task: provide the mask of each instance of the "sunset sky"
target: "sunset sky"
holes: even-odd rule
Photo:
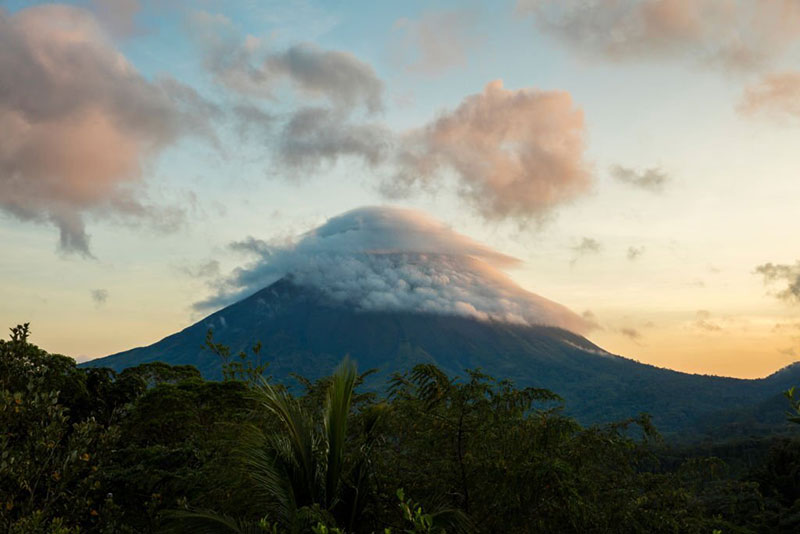
[[[211,310],[196,305],[217,295],[221,282],[249,259],[234,244],[252,238],[282,246],[340,213],[363,206],[396,206],[424,211],[448,227],[518,261],[503,268],[523,288],[564,305],[595,325],[586,337],[610,352],[680,371],[758,378],[800,359],[800,6],[798,0],[524,0],[517,2],[420,2],[102,0],[54,4],[0,0],[0,321],[7,327],[31,321],[34,343],[80,361],[151,343],[196,321]]]

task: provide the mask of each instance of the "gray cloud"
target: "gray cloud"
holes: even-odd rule
[[[324,50],[309,44],[295,45],[283,51],[267,51],[259,39],[251,36],[242,37],[226,17],[196,11],[189,22],[204,51],[206,66],[219,83],[239,94],[262,99],[276,98],[275,85],[283,80],[293,90],[291,111],[280,116],[271,148],[275,163],[282,166],[282,174],[293,179],[333,165],[345,158],[359,161],[374,169],[386,169],[378,190],[389,198],[407,197],[420,190],[432,191],[456,176],[456,192],[488,220],[515,219],[521,222],[546,220],[554,208],[581,195],[591,187],[591,175],[584,159],[585,133],[583,113],[573,103],[568,92],[527,89],[507,90],[499,80],[489,83],[482,93],[467,96],[455,110],[441,113],[439,118],[418,129],[396,133],[370,117],[383,106],[383,84],[370,66],[345,52]]]
[[[313,171],[327,164],[331,165],[344,157],[356,157],[373,167],[387,160],[391,144],[391,133],[381,124],[350,122],[347,116],[334,110],[322,108],[303,108],[296,111],[285,126],[281,134],[278,155],[280,161],[289,168],[301,171]]]
[[[383,172],[379,191],[389,198],[407,197],[420,190],[431,191],[457,177],[456,192],[488,220],[515,219],[521,222],[546,220],[554,208],[581,195],[591,187],[591,175],[584,159],[585,130],[582,110],[575,107],[568,92],[527,89],[507,90],[499,80],[489,83],[482,93],[468,96],[455,110],[441,113],[438,119],[418,129],[396,133],[369,116],[383,107],[383,84],[370,66],[350,54],[302,44],[278,52],[266,50],[258,38],[241,36],[226,17],[196,11],[190,19],[194,32],[203,47],[206,66],[218,82],[237,93],[263,99],[275,98],[275,84],[284,80],[293,91],[291,111],[279,117],[264,117],[277,132],[270,146],[274,162],[282,167],[282,174],[293,179],[333,165],[343,159],[354,159]]]
[[[711,319],[712,317],[711,313],[706,310],[698,310],[693,325],[696,328],[710,332],[714,332],[721,331],[722,327]]]
[[[584,54],[616,61],[659,58],[684,58],[699,64],[737,70],[757,70],[769,65],[800,39],[800,4],[792,0],[526,0],[520,0],[520,11],[533,15],[539,28],[555,36]]]
[[[195,306],[199,309],[216,308],[236,301],[287,275],[299,284],[317,288],[334,301],[365,310],[397,310],[471,316],[486,320],[497,320],[529,324],[549,324],[581,332],[589,326],[585,320],[560,305],[524,290],[515,284],[498,268],[517,264],[518,260],[499,253],[451,230],[419,212],[392,208],[361,208],[336,217],[290,244],[272,245],[252,238],[234,247],[257,255],[254,262],[235,270],[219,284],[220,292]]]
[[[590,310],[585,310],[581,315],[587,325],[587,330],[604,330],[603,326],[600,323],[595,313]]]
[[[767,263],[756,267],[755,273],[763,275],[764,284],[770,284],[778,282],[786,283],[786,287],[774,294],[778,298],[792,303],[800,302],[800,260],[793,265]]]
[[[347,52],[322,49],[312,44],[300,43],[281,51],[267,50],[259,38],[241,35],[225,16],[198,11],[191,14],[189,23],[204,52],[205,65],[217,82],[242,98],[233,110],[241,138],[247,139],[253,136],[269,145],[275,163],[283,167],[284,175],[290,178],[307,177],[316,170],[334,165],[342,158],[354,158],[374,167],[387,159],[392,135],[381,123],[364,119],[383,109],[384,85],[371,66]],[[291,89],[290,112],[269,113],[254,102],[275,102],[282,82]]]
[[[800,322],[791,322],[787,323],[777,323],[773,326],[772,331],[775,332],[796,331],[800,332]]]
[[[91,297],[95,304],[99,306],[104,304],[107,302],[109,295],[108,291],[105,289],[95,289],[91,291]]]
[[[458,179],[458,193],[469,202],[487,219],[517,218],[522,220],[545,217],[555,207],[571,200],[588,190],[591,184],[591,177],[584,160],[584,121],[582,112],[575,108],[569,93],[556,91],[523,90],[506,90],[500,80],[488,84],[482,93],[470,95],[453,111],[442,113],[438,119],[402,139],[395,159],[398,171],[381,189],[391,197],[401,197],[409,194],[415,188],[432,188],[451,172]]]
[[[280,53],[269,55],[263,64],[267,78],[284,77],[291,80],[300,89],[312,95],[326,96],[337,108],[354,108],[362,104],[370,112],[377,112],[383,108],[383,83],[377,76],[371,66],[361,61],[353,55],[345,52],[324,50],[311,43],[295,45]]]
[[[638,341],[643,336],[640,332],[634,328],[628,327],[622,327],[619,331],[622,335],[634,341]]]
[[[220,273],[220,264],[218,260],[210,260],[204,263],[192,266],[184,266],[180,268],[180,271],[185,274],[194,278],[207,278],[218,277]]]
[[[236,252],[252,254],[263,258],[272,252],[272,246],[265,241],[251,236],[249,236],[242,240],[233,242],[228,245],[229,249]]]
[[[644,253],[645,249],[643,246],[638,247],[630,246],[627,251],[626,256],[629,261],[634,261],[640,257]]]
[[[219,83],[237,92],[251,96],[272,98],[279,82],[288,82],[293,89],[311,97],[320,97],[329,101],[332,106],[338,109],[353,109],[362,107],[371,114],[383,109],[383,95],[384,85],[371,66],[348,52],[322,49],[312,43],[299,43],[281,51],[265,51],[260,39],[252,36],[242,37],[225,16],[197,10],[190,15],[189,22],[193,34],[203,48],[205,65]]]
[[[266,143],[270,142],[278,119],[275,115],[265,110],[260,106],[250,102],[243,101],[233,105],[231,111],[239,138],[244,141],[249,141],[254,140],[260,142]]]
[[[602,248],[600,242],[593,238],[584,237],[579,244],[572,247],[574,253],[574,257],[569,264],[573,265],[581,258],[588,255],[598,254]]]
[[[152,82],[145,79],[114,49],[90,12],[65,5],[44,5],[21,10],[11,15],[0,9],[0,72],[3,80],[0,98],[0,209],[21,219],[51,223],[59,228],[61,250],[90,256],[89,240],[84,221],[86,215],[161,222],[174,219],[176,211],[149,204],[140,183],[142,164],[187,133],[208,136],[208,106],[197,114],[197,106],[204,101],[196,92],[171,79]]]
[[[651,168],[640,171],[618,165],[613,165],[610,169],[610,173],[614,178],[623,183],[634,187],[655,192],[659,192],[663,190],[665,185],[669,180],[669,176],[659,168]]]

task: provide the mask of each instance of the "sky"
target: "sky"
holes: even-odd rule
[[[764,376],[800,359],[800,253],[796,245],[800,189],[800,3],[796,0],[526,0],[503,2],[279,2],[239,0],[94,0],[57,4],[0,0],[0,321],[8,327],[30,321],[35,344],[82,361],[154,342],[201,319],[252,259],[243,243],[264,243],[270,251],[291,248],[329,219],[362,206],[398,207],[426,214],[457,234],[512,260],[498,267],[511,283],[569,309],[591,326],[584,335],[609,352],[680,371],[751,378]]]

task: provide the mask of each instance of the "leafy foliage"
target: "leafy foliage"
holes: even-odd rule
[[[795,388],[793,387],[785,392],[785,396],[786,396],[790,403],[791,410],[788,416],[788,420],[794,423],[800,424],[800,396],[795,398]]]
[[[797,532],[800,528],[800,441],[796,436],[675,446],[662,440],[646,415],[604,426],[583,427],[564,413],[561,398],[546,389],[518,387],[475,370],[453,377],[432,364],[419,365],[390,378],[386,398],[359,390],[369,372],[360,375],[347,358],[332,376],[311,382],[297,375],[299,391],[263,378],[268,368],[263,360],[249,361],[260,352],[234,356],[210,337],[211,351],[227,361],[225,381],[205,381],[194,368],[154,362],[116,372],[100,368],[78,369],[70,358],[46,353],[28,342],[29,326],[21,325],[0,346],[0,532],[18,534],[205,532],[356,534],[505,532],[713,533]],[[792,411],[800,409],[790,391]]]

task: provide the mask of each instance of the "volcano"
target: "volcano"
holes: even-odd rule
[[[548,388],[563,397],[566,412],[586,424],[621,420],[647,412],[661,431],[679,433],[724,424],[729,428],[747,419],[752,425],[783,423],[783,410],[764,415],[757,407],[771,405],[781,392],[800,382],[800,366],[794,365],[764,379],[752,380],[688,374],[644,364],[607,352],[580,334],[587,326],[581,317],[558,304],[520,288],[497,268],[516,261],[482,246],[414,212],[369,207],[337,217],[288,246],[272,247],[262,242],[248,241],[257,260],[231,274],[218,294],[199,305],[217,306],[233,301],[192,326],[153,344],[94,360],[84,365],[109,367],[116,370],[152,361],[194,365],[209,379],[221,378],[221,360],[204,347],[207,332],[212,329],[215,340],[238,354],[261,342],[263,359],[269,362],[268,372],[276,381],[287,381],[294,372],[311,380],[329,375],[346,354],[356,361],[360,370],[377,369],[364,386],[380,391],[393,373],[407,371],[416,363],[433,363],[452,376],[463,376],[467,369],[478,369],[498,379],[510,379],[515,385]]]

